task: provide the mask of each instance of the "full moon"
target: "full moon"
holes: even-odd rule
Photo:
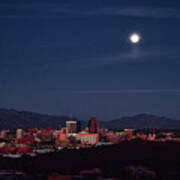
[[[136,44],[137,43],[140,41],[140,36],[137,34],[135,33],[131,35],[130,36],[129,38],[131,42]]]

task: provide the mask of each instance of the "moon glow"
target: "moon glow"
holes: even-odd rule
[[[131,34],[129,38],[131,42],[135,44],[139,42],[140,40],[140,35],[139,35],[135,33]]]

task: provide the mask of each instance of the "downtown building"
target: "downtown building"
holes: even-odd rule
[[[90,119],[88,125],[89,134],[90,133],[98,133],[98,124],[99,124],[97,120],[96,121],[96,117],[95,119],[94,117]]]
[[[70,120],[72,121],[66,121],[66,128],[68,129],[68,133],[77,133],[78,128],[78,124],[77,121],[76,121]]]
[[[94,145],[98,143],[99,141],[99,135],[96,133],[79,133],[79,139],[82,144]]]

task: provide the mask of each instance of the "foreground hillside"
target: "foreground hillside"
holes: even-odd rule
[[[130,165],[138,166],[139,165],[144,166],[156,172],[160,180],[171,180],[180,179],[180,143],[157,143],[153,142],[133,141],[130,142],[123,142],[119,144],[103,147],[93,148],[89,149],[71,150],[63,150],[63,151],[50,154],[46,154],[38,156],[33,158],[27,157],[20,159],[0,159],[0,169],[15,169],[24,170],[28,172],[41,173],[47,173],[58,172],[62,174],[77,174],[80,170],[85,169],[99,168],[102,169],[106,176],[111,176],[122,177],[123,172],[124,168]]]

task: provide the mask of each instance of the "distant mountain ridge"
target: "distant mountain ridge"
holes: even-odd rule
[[[0,129],[11,128],[33,128],[31,127],[40,128],[44,128],[51,127],[55,128],[64,127],[67,120],[73,120],[71,119],[78,120],[75,118],[71,118],[67,116],[61,116],[45,115],[37,113],[26,111],[19,111],[12,109],[6,109],[0,108]],[[150,114],[138,114],[138,115],[120,118],[109,121],[101,121],[99,126],[111,129],[123,129],[127,128],[140,129],[155,129],[153,128],[160,129],[180,129],[180,120],[175,120],[170,118],[152,115]],[[87,121],[81,121],[83,127],[87,126]]]
[[[124,117],[107,122],[103,122],[102,125],[109,127],[107,128],[116,129],[123,129],[127,128],[138,129],[175,129],[180,129],[180,121],[165,117],[161,116],[157,116],[149,114],[138,114],[138,115],[126,117]]]
[[[60,116],[44,115],[37,113],[26,111],[19,111],[12,109],[6,109],[0,108],[0,129],[7,128],[33,128],[31,127],[40,128],[45,128],[49,127],[58,128],[64,126],[65,126],[65,123],[67,120],[74,119],[66,116]]]

